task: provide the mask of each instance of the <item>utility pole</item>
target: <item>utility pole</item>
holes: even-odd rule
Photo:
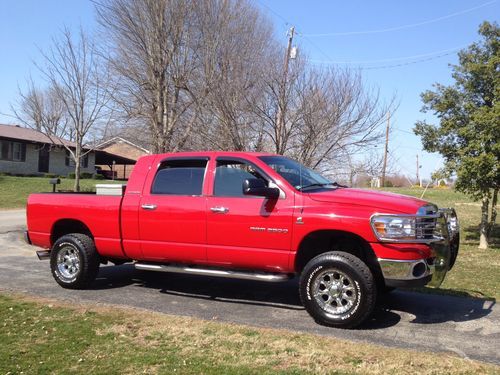
[[[289,63],[295,29],[292,25],[288,33],[288,42],[284,62],[283,74],[282,83],[282,88],[279,95],[278,102],[278,109],[276,119],[276,153],[283,154],[285,145],[281,142],[284,134],[285,128],[285,113],[284,109],[286,102],[286,91],[287,79],[289,67]]]
[[[382,177],[381,184],[383,188],[385,185],[386,170],[387,164],[388,147],[389,139],[390,116],[390,113],[388,110],[387,117],[386,135],[385,144],[384,155],[383,162]]]

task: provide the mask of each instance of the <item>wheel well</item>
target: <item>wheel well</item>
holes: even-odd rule
[[[369,243],[361,237],[353,233],[349,232],[334,230],[320,230],[309,234],[303,239],[299,247],[295,260],[295,272],[300,273],[308,262],[315,257],[323,253],[331,251],[341,251],[349,253],[361,259],[370,269],[373,273],[376,280],[383,280],[381,270],[376,257]]]
[[[63,219],[56,222],[53,226],[51,233],[51,244],[54,244],[58,239],[64,235],[71,233],[79,233],[87,235],[92,238],[93,238],[92,234],[88,227],[82,222],[78,220],[72,219]]]

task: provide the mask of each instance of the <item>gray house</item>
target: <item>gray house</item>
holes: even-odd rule
[[[49,173],[64,176],[74,172],[74,162],[70,156],[68,151],[64,146],[74,149],[75,143],[58,138],[52,137],[50,138],[42,133],[35,130],[13,125],[4,125],[0,124],[0,173],[8,173],[22,175],[33,175]],[[123,164],[132,164],[136,161],[119,156],[95,150],[90,150],[82,160],[81,173],[95,173],[96,158],[99,164],[107,164],[114,161]]]

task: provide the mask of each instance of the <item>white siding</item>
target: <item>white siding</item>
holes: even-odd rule
[[[26,144],[26,158],[25,162],[0,160],[0,173],[23,174],[44,174],[38,172],[38,152],[39,146],[32,144]],[[55,148],[50,151],[49,162],[49,173],[64,176],[66,176],[70,173],[74,173],[74,167],[65,165],[65,161],[66,149]],[[87,172],[88,173],[94,173],[95,160],[95,156],[94,152],[89,153],[88,168],[82,168],[81,173]]]

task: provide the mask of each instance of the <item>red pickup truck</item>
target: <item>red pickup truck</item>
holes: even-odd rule
[[[458,252],[458,220],[453,209],[440,210],[433,204],[408,196],[344,187],[289,158],[274,154],[226,152],[195,152],[145,156],[138,161],[125,188],[118,187],[113,196],[88,193],[43,193],[30,195],[27,207],[28,230],[25,235],[28,243],[47,249],[37,251],[39,258],[50,258],[50,267],[55,280],[64,288],[86,288],[95,280],[100,264],[110,261],[116,264],[133,261],[137,269],[156,271],[176,272],[277,282],[298,276],[301,300],[309,313],[317,322],[325,325],[346,328],[357,326],[367,319],[374,307],[378,293],[393,287],[439,286],[448,270],[452,267]]]

